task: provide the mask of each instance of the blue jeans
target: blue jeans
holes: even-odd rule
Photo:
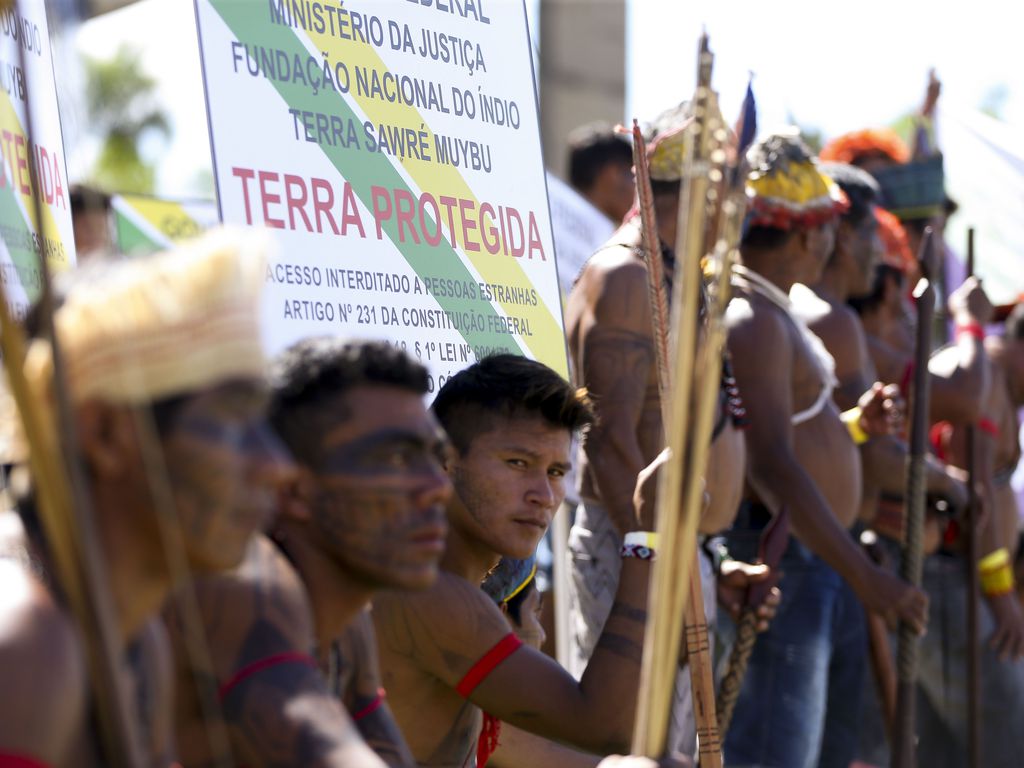
[[[866,637],[863,610],[858,600],[838,574],[793,537],[780,564],[782,601],[770,630],[758,637],[724,746],[726,762],[730,767],[755,766],[762,768],[846,768],[856,756],[861,697],[866,666]],[[754,559],[760,530],[731,530],[726,536],[730,553],[739,560]]]

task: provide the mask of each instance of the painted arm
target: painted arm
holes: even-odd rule
[[[341,699],[364,740],[390,768],[415,768],[416,762],[388,706],[381,679],[376,639],[372,618],[368,611],[363,611],[335,644],[338,678],[343,684]]]
[[[645,625],[649,562],[632,558],[624,559],[618,589],[608,621],[582,679],[577,681],[551,658],[527,645],[519,647],[501,661],[467,692],[468,699],[482,710],[521,729],[600,754],[626,751],[632,732]],[[459,689],[470,671],[511,633],[504,616],[480,588],[454,575],[444,573],[436,586],[424,593],[387,594],[375,600],[374,617],[380,643],[452,689]]]
[[[605,277],[602,294],[596,302],[593,325],[585,329],[581,339],[581,383],[586,386],[595,406],[597,420],[588,433],[584,443],[590,473],[613,522],[620,534],[636,529],[636,521],[632,500],[638,474],[647,465],[636,435],[655,355],[652,338],[650,310],[647,303],[646,274],[641,264],[630,264],[617,269]]]
[[[329,691],[326,681],[309,654],[313,646],[312,613],[297,574],[273,545],[264,540],[251,546],[244,565],[233,574],[199,579],[196,583],[196,594],[212,662],[212,670],[186,669],[190,662],[179,659],[179,680],[183,682],[191,675],[205,676],[216,689],[235,764],[258,768],[276,768],[280,766],[310,766],[316,768],[384,768],[384,763],[364,742],[340,702]],[[208,746],[195,740],[196,730],[185,730],[186,723],[178,722],[179,744],[183,762],[188,765],[222,764],[210,759]],[[168,614],[172,640],[181,641],[180,623]]]

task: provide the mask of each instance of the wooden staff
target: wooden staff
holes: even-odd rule
[[[901,576],[909,584],[920,587],[923,564],[923,531],[926,495],[925,466],[928,442],[929,378],[928,367],[935,299],[926,268],[915,290],[917,317],[915,361],[909,456],[907,462],[907,481],[906,486],[907,524],[901,564]],[[915,629],[907,622],[901,621],[899,626],[897,709],[897,716],[894,728],[893,768],[916,768],[916,686],[919,638]],[[925,230],[919,258],[922,264],[931,264],[931,250],[933,246],[933,234],[930,227]]]
[[[713,171],[721,178],[721,168],[710,169],[713,148],[724,143],[724,132],[713,123],[710,77],[713,62],[706,35],[701,38],[698,59],[698,87],[694,102],[694,122],[685,132],[676,246],[678,277],[674,282],[668,379],[673,383],[672,397],[664,399],[666,441],[673,450],[659,477],[657,514],[660,552],[654,565],[633,752],[659,758],[664,751],[667,724],[687,603],[702,609],[699,582],[692,580],[696,546],[696,529],[703,498],[702,478],[705,473],[726,332],[721,317],[728,300],[730,274],[745,208],[734,200],[727,201],[727,235],[716,243],[713,264],[719,269],[713,288],[706,342],[698,360],[696,353],[700,260],[707,252],[705,226],[708,219],[708,195]],[[692,664],[695,716],[697,720],[701,766],[721,766],[721,758],[710,665]],[[708,651],[707,631],[702,610],[687,630],[687,645],[692,659]]]
[[[891,745],[893,738],[893,726],[896,716],[896,704],[897,676],[889,638],[889,630],[884,617],[866,608],[864,610],[868,636],[870,661],[882,712],[883,725],[886,737]],[[869,558],[878,566],[885,567],[885,556],[878,546],[877,537],[873,531],[865,531],[861,536],[861,544]]]
[[[32,391],[23,372],[27,343],[22,329],[15,320],[5,291],[0,288],[0,345],[11,390],[20,415],[27,446],[37,509],[58,584],[84,637],[91,694],[94,702],[104,755],[109,764],[129,768],[143,764],[135,707],[130,706],[121,678],[122,653],[117,620],[97,536],[84,474],[78,460],[73,415],[53,320],[54,306],[51,277],[45,254],[47,229],[38,188],[39,179],[33,174],[32,212],[40,242],[37,251],[41,281],[39,308],[43,336],[50,344],[54,373],[49,389],[55,404],[52,417],[41,399],[43,393]],[[25,90],[25,131],[30,144],[34,139],[31,92]],[[27,72],[24,47],[18,46],[20,66]],[[60,434],[60,446],[54,443]]]
[[[726,673],[722,679],[717,701],[719,737],[724,741],[742,685],[749,659],[755,644],[757,635],[757,607],[761,605],[778,579],[777,568],[788,544],[790,527],[788,512],[784,507],[773,518],[763,533],[759,544],[758,561],[767,565],[772,569],[773,577],[748,588],[739,620],[737,624],[736,637],[730,656]]]
[[[652,316],[653,333],[663,427],[669,423],[671,398],[669,364],[669,310],[665,279],[665,271],[657,227],[652,188],[647,163],[646,145],[637,121],[633,121],[633,153],[641,221],[642,246],[647,273],[648,293]],[[707,624],[704,616],[701,577],[698,560],[694,557],[689,572],[689,593],[686,604],[684,621],[687,635],[688,662],[697,733],[703,735],[700,742],[701,749],[721,755],[717,737],[713,730],[715,725],[714,700],[714,678]],[[678,275],[677,279],[686,279],[686,275]]]
[[[970,768],[979,768],[981,764],[980,713],[981,690],[979,620],[979,575],[977,565],[979,559],[977,530],[978,520],[978,501],[976,493],[975,428],[972,422],[965,428],[967,481],[968,487],[967,522],[965,535],[967,552],[966,564],[967,600],[967,674],[966,678],[968,713],[968,759]],[[967,249],[966,270],[968,278],[975,275],[975,230],[971,226],[967,232]]]

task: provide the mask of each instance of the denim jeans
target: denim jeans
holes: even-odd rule
[[[847,768],[856,755],[861,698],[866,665],[866,637],[863,610],[858,600],[838,574],[793,537],[780,563],[782,600],[771,628],[757,639],[724,746],[725,759],[730,768],[744,766],[767,768]],[[754,559],[761,530],[732,530],[725,535],[731,556],[742,560]]]

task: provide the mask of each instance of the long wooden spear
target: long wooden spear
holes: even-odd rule
[[[921,585],[923,562],[923,531],[926,495],[925,464],[928,442],[928,417],[930,394],[929,364],[935,296],[927,266],[932,263],[933,232],[930,227],[926,229],[918,257],[924,273],[915,290],[917,324],[910,440],[906,487],[907,523],[901,563],[901,577],[916,588]],[[897,711],[894,729],[893,768],[916,768],[916,690],[919,638],[914,627],[904,620],[899,625]]]
[[[975,428],[972,423],[965,428],[968,495],[966,537],[967,548],[966,571],[967,593],[967,674],[966,678],[968,713],[968,763],[970,768],[981,768],[980,712],[981,690],[979,620],[979,575],[978,571],[979,545],[977,533],[978,517],[978,501],[976,493]],[[975,230],[971,226],[967,232],[967,247],[966,270],[968,279],[975,274]]]
[[[665,272],[657,226],[652,187],[649,174],[645,141],[636,119],[633,125],[633,153],[641,221],[642,247],[647,273],[648,294],[651,309],[657,374],[663,427],[669,423],[671,395],[669,365],[669,311]],[[707,626],[704,617],[701,576],[698,562],[694,557],[688,576],[690,587],[684,617],[687,635],[688,662],[697,733],[705,735],[701,741],[701,747],[710,749],[710,745],[718,741],[712,732],[715,726],[713,672]],[[676,279],[687,279],[686,275],[676,275]]]
[[[724,143],[724,135],[712,113],[713,99],[710,82],[713,59],[703,34],[698,53],[698,85],[694,103],[694,121],[684,135],[682,178],[677,228],[677,277],[674,281],[668,379],[672,385],[671,397],[663,401],[666,442],[673,450],[659,478],[657,524],[660,540],[649,600],[649,613],[633,752],[659,758],[664,751],[667,724],[687,603],[699,612],[687,627],[687,651],[693,660],[708,652],[708,635],[703,616],[700,582],[689,577],[695,565],[696,530],[703,497],[702,479],[705,473],[720,374],[725,333],[721,315],[728,300],[729,277],[735,252],[728,239],[717,240],[713,261],[717,268],[706,340],[700,357],[696,356],[700,261],[716,238],[707,234],[709,192],[713,173],[721,180],[721,168],[711,169],[713,151]],[[690,661],[701,766],[720,766],[722,757],[717,730],[710,665],[695,665]],[[729,216],[737,237],[744,210],[732,207]],[[725,154],[718,151],[716,160],[720,165]],[[655,242],[656,233],[647,235],[648,242]]]
[[[106,759],[111,765],[129,767],[143,764],[135,709],[129,705],[122,677],[122,656],[114,607],[97,537],[84,475],[78,462],[74,421],[54,321],[54,306],[51,277],[47,260],[47,222],[43,211],[38,178],[33,176],[32,207],[39,244],[37,251],[42,289],[38,300],[43,336],[50,344],[54,374],[49,388],[55,404],[53,421],[38,394],[30,389],[22,368],[27,348],[24,333],[13,317],[5,290],[0,289],[0,342],[3,352],[3,362],[23,425],[33,475],[37,506],[56,576],[79,628],[83,632],[92,693]],[[26,138],[34,145],[31,77],[24,97]],[[29,73],[24,46],[18,46],[21,69]],[[60,446],[54,443],[59,434]]]

